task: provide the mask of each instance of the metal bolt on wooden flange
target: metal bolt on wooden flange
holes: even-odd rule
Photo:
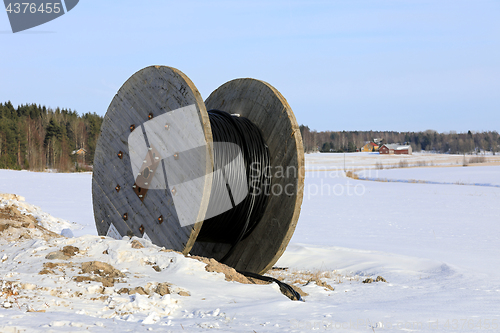
[[[139,199],[143,202],[146,195],[149,189],[141,187],[134,183],[132,186],[133,191]]]
[[[284,190],[282,195],[271,195],[260,220],[248,236],[235,245],[234,250],[224,263],[242,271],[263,273],[279,259],[293,234],[299,215],[303,195],[304,173],[304,157],[302,140],[298,124],[285,98],[271,85],[262,81],[248,78],[229,81],[218,88],[204,101],[195,85],[185,74],[174,68],[163,66],[151,66],[138,71],[124,83],[111,102],[103,122],[95,153],[92,186],[94,213],[98,233],[105,236],[112,226],[122,236],[130,234],[141,237],[147,234],[154,244],[184,253],[220,259],[227,253],[232,244],[207,242],[197,239],[205,219],[213,185],[210,175],[214,172],[213,137],[208,110],[215,109],[248,119],[259,129],[269,150],[271,172],[282,170],[292,170],[285,177],[272,177],[272,188],[280,188]],[[107,189],[115,187],[118,182],[123,188],[119,195],[110,196]],[[190,182],[183,182],[190,171],[192,175],[203,175]],[[115,156],[117,150],[121,160],[127,153],[127,163],[108,156]],[[132,211],[131,215],[117,213],[124,210]],[[143,177],[145,168],[149,168],[147,179]]]

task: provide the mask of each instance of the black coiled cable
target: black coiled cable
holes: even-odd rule
[[[232,253],[236,244],[247,237],[260,221],[266,208],[270,184],[270,157],[268,148],[258,127],[246,118],[233,116],[226,112],[218,110],[208,110],[214,145],[214,177],[212,183],[212,190],[209,205],[209,210],[222,213],[209,218],[204,221],[197,239],[200,241],[232,244],[230,251],[219,261],[224,262]],[[233,205],[232,209],[224,211],[222,198],[229,194]],[[248,195],[240,202],[235,205],[234,198],[239,193],[246,193],[248,190]],[[243,167],[247,173],[241,172]],[[219,169],[223,172],[215,172]],[[241,151],[241,155],[237,154]]]
[[[197,240],[202,241],[226,243],[231,244],[231,248],[219,262],[224,262],[232,253],[239,242],[248,236],[257,225],[263,216],[267,203],[271,183],[270,170],[270,157],[268,148],[259,129],[249,119],[242,117],[236,117],[226,112],[218,110],[208,110],[213,139],[214,169],[211,195],[207,215],[212,216],[204,221]],[[269,282],[274,282],[278,284],[283,294],[287,295],[290,299],[303,301],[300,294],[289,285],[273,278],[250,272],[237,271],[245,276]],[[224,200],[220,199],[229,194],[233,209],[224,211]],[[240,203],[236,204],[234,199],[238,193],[248,193]],[[223,212],[214,216],[211,213]],[[245,172],[241,172],[244,167]]]

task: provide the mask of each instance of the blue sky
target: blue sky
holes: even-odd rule
[[[417,131],[431,129],[441,132],[464,131],[500,130],[500,1],[475,0],[467,1],[359,1],[355,0],[335,1],[105,1],[81,0],[73,10],[57,19],[24,32],[12,34],[6,13],[0,13],[0,102],[11,100],[14,105],[33,103],[70,108],[80,113],[93,112],[103,115],[117,90],[133,73],[148,65],[166,65],[178,68],[189,76],[205,98],[220,85],[234,78],[253,77],[269,82],[286,97],[300,123],[317,130],[376,130]]]

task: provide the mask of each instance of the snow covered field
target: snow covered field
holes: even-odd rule
[[[469,185],[500,187],[500,177],[498,177],[500,166],[478,166],[473,164],[466,167],[455,167],[452,169],[446,167],[440,168],[404,168],[384,170],[368,169],[356,172],[358,176],[368,179],[376,180],[399,181],[422,182],[440,184]]]
[[[45,243],[33,240],[20,243],[0,243],[0,280],[21,280],[47,289],[43,297],[32,300],[35,310],[42,309],[47,312],[27,312],[25,307],[0,308],[0,332],[49,332],[90,331],[94,332],[125,331],[200,331],[214,329],[227,332],[320,331],[376,332],[391,331],[428,332],[485,331],[496,332],[500,330],[500,187],[461,185],[467,183],[500,184],[500,166],[436,167],[374,170],[381,156],[361,153],[347,155],[346,164],[352,168],[370,168],[380,179],[421,180],[453,184],[366,181],[347,178],[339,170],[344,162],[342,154],[306,154],[306,183],[301,215],[294,235],[285,253],[275,266],[288,268],[288,279],[304,271],[315,272],[336,290],[329,290],[315,283],[299,284],[308,295],[303,302],[292,302],[281,294],[276,285],[249,285],[224,281],[223,274],[206,272],[200,262],[163,251],[148,243],[144,249],[131,249],[129,241],[103,240],[96,236],[92,211],[90,174],[53,174],[0,170],[0,192],[18,194],[26,197],[26,201],[59,218],[78,223],[73,232],[78,238],[58,239]],[[97,260],[108,262],[125,273],[128,282],[143,286],[167,281],[178,289],[188,290],[192,296],[116,295],[117,284],[102,291],[88,285],[79,285],[67,276],[37,275],[42,266],[41,257],[66,245],[76,246]],[[434,165],[458,165],[462,156],[415,154],[408,159],[433,161]],[[75,298],[49,290],[62,283],[69,293],[81,292],[82,296]],[[361,283],[365,278],[381,276],[388,282]],[[155,262],[163,271],[155,272],[147,262]],[[84,254],[75,256],[73,262],[84,263]],[[92,300],[102,295],[110,295],[106,301]],[[396,165],[402,157],[389,156]]]
[[[425,165],[432,166],[453,166],[462,165],[464,161],[464,155],[439,154],[420,152],[409,155],[381,155],[377,152],[369,153],[360,152],[358,153],[349,153],[345,154],[337,153],[315,153],[306,155],[306,170],[331,169],[340,168],[343,170],[345,161],[345,166],[347,170],[375,169],[377,164],[385,168],[397,168],[402,161],[409,166],[421,166]],[[485,155],[479,155],[489,163],[500,163],[500,155],[494,155],[489,154]],[[477,157],[476,155],[466,155],[466,162]]]
[[[12,193],[20,195],[26,198],[26,202],[38,206],[44,211],[49,213],[53,216],[77,223],[78,225],[74,231],[75,236],[87,234],[98,235],[94,223],[91,190],[91,173],[45,173],[22,171],[4,170],[0,170],[0,193]]]

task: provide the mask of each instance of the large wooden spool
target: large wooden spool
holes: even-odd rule
[[[127,80],[114,97],[105,115],[95,153],[92,187],[94,212],[98,234],[119,238],[126,235],[149,238],[154,244],[182,252],[221,259],[232,245],[196,241],[207,212],[212,185],[210,174],[213,170],[212,135],[207,109],[218,109],[247,118],[260,129],[269,148],[271,159],[271,190],[266,209],[262,219],[248,237],[239,242],[225,262],[238,270],[259,273],[267,271],[281,256],[293,234],[299,216],[303,193],[304,173],[304,152],[299,127],[285,98],[273,87],[265,82],[249,78],[232,80],[215,90],[204,103],[195,86],[185,74],[174,68],[162,66],[150,66],[139,71]]]

